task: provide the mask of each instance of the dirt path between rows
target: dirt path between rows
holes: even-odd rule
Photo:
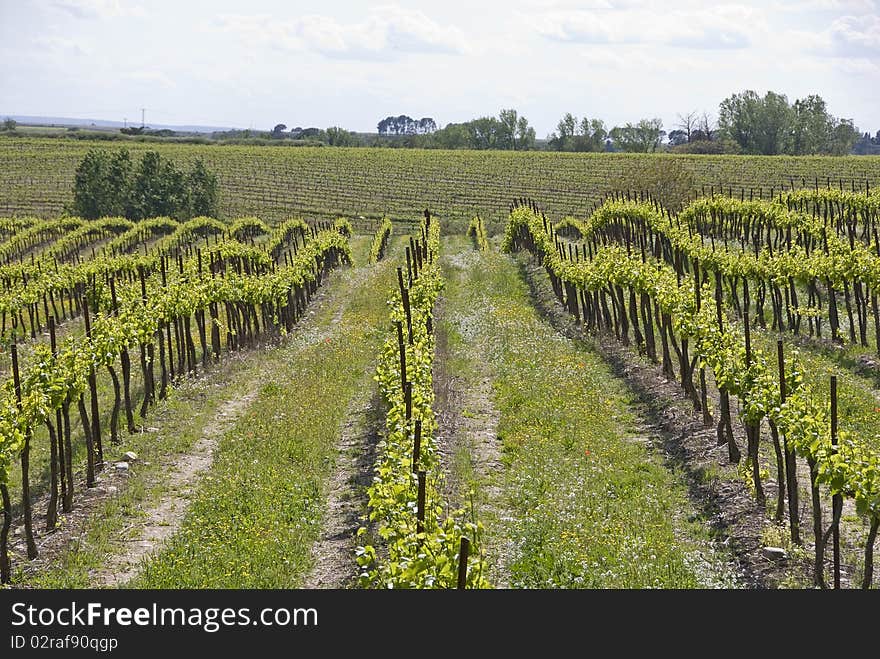
[[[365,374],[365,384],[351,402],[346,414],[346,422],[339,441],[336,468],[329,483],[327,500],[321,535],[311,548],[314,566],[303,582],[302,589],[336,589],[354,587],[358,572],[354,552],[357,542],[356,534],[362,523],[362,515],[367,507],[366,489],[372,481],[376,449],[383,418],[378,390],[372,384],[372,375],[376,365],[372,365]]]
[[[92,573],[95,585],[99,587],[115,587],[125,583],[137,575],[147,557],[156,550],[179,529],[190,501],[197,489],[199,477],[210,468],[219,441],[256,398],[265,377],[265,372],[259,372],[247,385],[247,393],[227,400],[220,406],[214,419],[204,429],[201,437],[187,454],[168,464],[170,470],[167,492],[160,502],[144,513],[144,521],[138,524],[139,534],[126,541],[126,550],[110,556],[102,568]],[[304,319],[296,330],[289,347],[307,347],[334,335],[350,298],[338,284],[331,292],[325,283],[314,297]],[[362,286],[368,272],[365,268],[353,272],[347,271],[344,276],[348,279],[345,291]],[[317,314],[325,305],[335,305],[339,307],[334,313],[328,327],[320,326],[316,320]]]
[[[500,415],[493,402],[492,379],[489,366],[484,357],[485,348],[471,340],[463,351],[475,373],[457,373],[450,363],[463,355],[450,349],[447,327],[451,325],[461,334],[462,319],[451,310],[445,294],[441,293],[435,312],[436,337],[433,381],[435,398],[434,409],[438,425],[436,436],[443,471],[446,476],[444,498],[451,507],[468,507],[470,503],[467,488],[472,484],[479,484],[477,497],[478,519],[485,512],[496,518],[504,515],[501,490],[498,476],[502,470],[500,446],[497,430]],[[488,563],[493,566],[491,581],[496,588],[508,588],[509,576],[503,566],[507,563],[499,556],[491,556]],[[459,265],[466,270],[476,264],[468,261],[469,252],[464,254],[465,262]],[[487,554],[498,553],[500,548],[486,547]],[[459,464],[463,459],[468,465]]]
[[[176,462],[168,459],[167,493],[156,505],[143,513],[144,521],[138,525],[139,531],[135,537],[125,541],[125,551],[111,554],[101,569],[93,571],[90,575],[94,587],[119,587],[138,574],[144,560],[177,531],[199,482],[199,477],[210,468],[216,447],[223,436],[247,409],[257,395],[259,389],[254,385],[245,395],[227,400],[220,407],[211,423],[204,428],[202,435],[189,452]]]
[[[363,516],[368,507],[366,490],[372,482],[376,460],[376,449],[384,419],[379,393],[373,378],[377,365],[372,361],[364,372],[358,391],[349,402],[338,445],[334,471],[327,485],[327,497],[320,536],[312,547],[313,566],[300,587],[308,589],[341,589],[355,586],[358,572],[354,554],[357,543],[357,530],[362,526]],[[353,296],[361,294],[360,288],[364,286],[368,275],[374,272],[374,268],[363,267],[356,273],[350,287]],[[346,307],[343,303],[334,315],[332,322],[334,330],[342,321]]]

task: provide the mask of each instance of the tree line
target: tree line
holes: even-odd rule
[[[155,151],[146,151],[138,163],[134,163],[126,148],[112,152],[100,149],[90,149],[78,165],[75,175],[73,201],[67,211],[84,219],[96,219],[102,217],[124,217],[134,220],[163,216],[178,219],[187,219],[199,216],[217,216],[218,184],[216,176],[206,168],[201,158],[196,160],[189,171],[182,171],[172,160],[164,159]]]
[[[875,153],[880,145],[880,130],[876,140],[868,134],[862,135],[851,120],[832,116],[821,96],[813,94],[790,103],[786,95],[771,91],[761,96],[751,89],[727,97],[720,103],[716,119],[707,112],[690,111],[679,115],[668,133],[660,118],[644,118],[636,122],[610,127],[600,118],[578,117],[568,111],[560,120],[555,131],[540,141],[527,118],[514,109],[502,109],[497,116],[483,116],[464,122],[448,124],[441,129],[432,117],[413,119],[407,115],[389,116],[377,122],[377,134],[354,133],[337,127],[325,129],[294,129],[288,134],[283,124],[276,125],[273,136],[302,140],[308,138],[332,146],[382,146],[457,149],[542,150],[584,152],[616,151],[651,153],[661,151],[703,154],[805,155],[810,154],[844,155],[850,153]]]
[[[828,112],[826,102],[819,95],[811,95],[790,103],[785,95],[769,91],[762,97],[751,89],[724,99],[720,104],[718,122],[719,130],[723,135],[739,145],[743,153],[768,155],[785,154],[798,155],[817,154],[843,155],[851,152],[860,135],[851,120],[834,117]]]
[[[655,152],[661,149],[684,153],[737,153],[759,155],[804,155],[813,154],[844,155],[852,152],[858,143],[862,152],[869,153],[874,142],[869,135],[862,136],[851,120],[834,117],[828,112],[826,101],[816,94],[790,103],[785,95],[769,91],[762,97],[751,90],[729,96],[720,103],[717,121],[708,114],[694,111],[681,114],[672,130],[667,135],[659,118],[645,119],[608,129],[601,119],[580,119],[567,112],[548,139],[548,149],[565,151],[592,151],[615,150],[631,152]]]
[[[807,155],[812,154],[843,155],[880,155],[880,130],[874,135],[861,132],[851,120],[832,116],[823,97],[814,94],[790,103],[785,95],[769,90],[763,97],[751,89],[727,97],[720,103],[716,117],[705,111],[680,113],[668,132],[660,118],[647,118],[610,127],[601,118],[586,116],[579,118],[570,112],[564,113],[553,132],[540,140],[526,117],[513,108],[499,110],[498,116],[481,116],[465,122],[449,123],[441,128],[433,117],[413,118],[404,114],[386,117],[377,122],[377,133],[354,132],[339,126],[294,128],[278,122],[271,131],[243,130],[219,131],[195,141],[228,143],[303,146],[380,147],[461,149],[536,150],[580,152],[620,151],[650,153],[662,151],[699,154]],[[15,134],[15,121],[6,120],[0,133]],[[149,131],[149,137],[166,137],[156,131]],[[148,132],[137,137],[144,140]]]

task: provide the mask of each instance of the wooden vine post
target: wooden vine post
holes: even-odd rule
[[[796,458],[794,449],[789,446],[787,438],[784,434],[782,438],[784,448],[786,476],[791,541],[797,545],[801,544],[799,527],[798,484]],[[785,403],[787,392],[785,373],[785,367],[783,347],[783,342],[780,338],[777,342],[777,355],[781,404]]]
[[[831,525],[832,533],[833,575],[834,589],[840,589],[841,566],[840,545],[840,520],[842,512],[843,498],[841,494],[837,493],[832,496],[832,521]],[[830,390],[831,404],[830,408],[831,438],[832,450],[836,451],[838,444],[838,406],[837,375],[832,375],[830,379]]]
[[[418,488],[417,499],[417,534],[421,535],[424,531],[426,487],[426,472],[420,469],[417,473]]]
[[[103,467],[103,451],[101,439],[101,432],[96,375],[94,364],[90,364],[87,382],[90,394],[91,406],[91,449],[94,471],[101,471]],[[86,337],[87,341],[91,341],[91,329],[90,312],[87,298],[83,295],[82,302]],[[89,487],[95,486],[93,482]]]
[[[462,536],[460,543],[459,558],[458,562],[457,589],[466,589],[469,551],[470,547],[470,540],[466,537]]]
[[[30,494],[29,472],[30,454],[30,443],[32,432],[30,427],[25,427],[24,432],[24,443],[21,451],[20,458],[22,477],[22,509],[24,520],[24,527],[28,559],[35,559],[38,554],[33,535],[32,522],[32,506]],[[22,406],[22,396],[17,344],[13,341],[10,347],[13,375],[14,389],[17,407],[20,413]]]

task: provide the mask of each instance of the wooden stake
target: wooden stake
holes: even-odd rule
[[[457,589],[466,589],[467,579],[468,559],[470,546],[470,542],[468,538],[463,536],[460,543],[458,574],[458,578]]]

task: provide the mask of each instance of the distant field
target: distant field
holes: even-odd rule
[[[184,164],[200,156],[219,177],[221,186],[220,214],[225,217],[256,215],[269,222],[300,215],[326,217],[335,215],[377,217],[386,213],[395,219],[412,219],[426,207],[446,218],[468,218],[476,212],[493,221],[502,221],[513,197],[527,196],[536,199],[552,214],[583,216],[607,191],[644,188],[674,179],[697,190],[720,185],[746,195],[768,194],[771,187],[817,184],[860,188],[880,186],[880,157],[772,157],[457,151],[351,148],[226,146],[148,143],[130,143],[125,146],[135,155],[151,149]],[[69,200],[76,164],[90,147],[119,148],[106,142],[35,139],[0,139],[0,216],[57,216]]]

